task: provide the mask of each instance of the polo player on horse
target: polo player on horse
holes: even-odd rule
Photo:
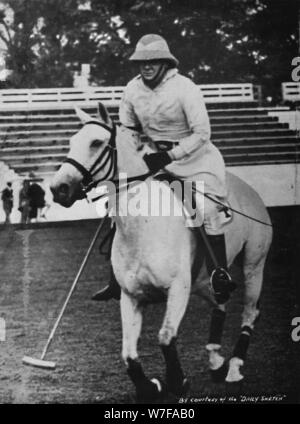
[[[122,126],[144,133],[148,138],[155,152],[144,156],[145,161],[150,171],[156,173],[161,170],[182,181],[200,181],[204,182],[205,193],[220,202],[226,201],[227,192],[224,160],[219,150],[210,140],[211,131],[209,119],[205,104],[200,90],[190,79],[179,74],[177,67],[179,62],[171,53],[167,43],[161,36],[154,34],[147,34],[140,39],[130,60],[139,65],[140,74],[131,80],[125,89],[119,113]],[[220,216],[220,207],[217,202],[205,199],[203,220],[205,230],[213,255],[206,250],[206,260],[207,270],[210,276],[211,286],[217,302],[221,304],[227,301],[234,286],[233,282],[228,272],[227,265],[225,237]],[[108,286],[94,295],[93,300],[107,300],[120,297],[120,288],[113,274]]]

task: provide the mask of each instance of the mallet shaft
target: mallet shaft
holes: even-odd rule
[[[83,261],[77,274],[68,294],[61,310],[54,325],[46,343],[41,356],[41,360],[43,360],[46,354],[54,335],[62,317],[71,296],[74,291],[78,281],[83,271],[91,252],[98,237],[106,220],[107,214],[102,220],[98,227],[98,228],[93,238],[87,251]]]

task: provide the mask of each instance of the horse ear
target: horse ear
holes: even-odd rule
[[[88,114],[81,109],[77,106],[74,107],[76,113],[78,117],[81,121],[83,124],[92,120],[94,119]]]
[[[99,102],[98,103],[98,112],[99,116],[104,123],[110,125],[111,123],[111,119],[107,110],[103,103]]]

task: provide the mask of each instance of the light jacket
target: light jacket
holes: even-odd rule
[[[120,123],[127,127],[134,127],[141,125],[144,133],[153,141],[168,141],[179,142],[178,146],[173,147],[170,153],[174,161],[166,167],[169,172],[181,178],[187,178],[193,180],[203,179],[209,186],[209,192],[221,196],[226,196],[225,167],[221,153],[210,141],[211,130],[207,110],[200,89],[189,79],[179,74],[177,69],[170,69],[166,74],[161,83],[153,90],[145,85],[140,75],[131,80],[125,88],[119,111]],[[205,178],[202,173],[206,174]]]
[[[123,125],[128,126],[132,126],[141,125],[145,134],[154,141],[164,140],[167,141],[179,141],[180,145],[174,148],[172,152],[176,160],[182,159],[185,156],[192,153],[210,140],[210,126],[207,112],[201,91],[191,80],[179,74],[177,69],[171,69],[167,73],[160,84],[153,90],[148,87],[144,84],[140,75],[134,78],[126,87],[120,109],[120,120]]]

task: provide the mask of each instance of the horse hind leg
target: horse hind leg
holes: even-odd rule
[[[190,291],[191,282],[184,284],[182,280],[178,279],[173,281],[168,294],[167,307],[162,326],[159,332],[159,341],[166,364],[166,378],[167,390],[177,396],[181,396],[186,394],[189,388],[189,384],[187,379],[184,375],[177,352],[176,343],[178,329],[187,307]]]
[[[200,271],[199,278],[197,282],[197,290],[196,294],[205,299],[209,305],[211,310],[211,316],[208,342],[206,346],[206,349],[208,353],[209,365],[211,379],[216,383],[224,382],[228,369],[228,364],[220,353],[222,336],[226,317],[225,304],[218,304],[216,300],[213,297],[211,293],[208,275],[207,275],[206,267]]]
[[[157,400],[156,399],[161,395],[162,389],[160,382],[156,379],[151,380],[145,375],[138,356],[137,347],[138,340],[141,332],[142,322],[142,312],[141,307],[136,299],[133,298],[122,292],[120,303],[121,308],[122,328],[123,333],[122,356],[127,368],[127,373],[134,385],[136,390],[136,399],[138,403]]]
[[[246,264],[244,267],[245,281],[245,288],[244,307],[242,317],[241,333],[234,348],[232,356],[229,362],[229,369],[226,378],[226,382],[231,383],[240,381],[244,378],[240,371],[240,369],[244,364],[247,354],[250,342],[250,338],[254,328],[254,326],[259,316],[258,304],[263,282],[263,273],[265,261],[265,256],[257,263]]]
[[[224,326],[226,314],[225,309],[225,305],[224,304],[218,305],[212,310],[208,344],[206,345],[206,349],[209,355],[209,367],[212,380],[216,383],[223,382],[227,374],[228,370],[228,365],[223,356],[219,352],[221,348],[221,341],[223,333]]]

